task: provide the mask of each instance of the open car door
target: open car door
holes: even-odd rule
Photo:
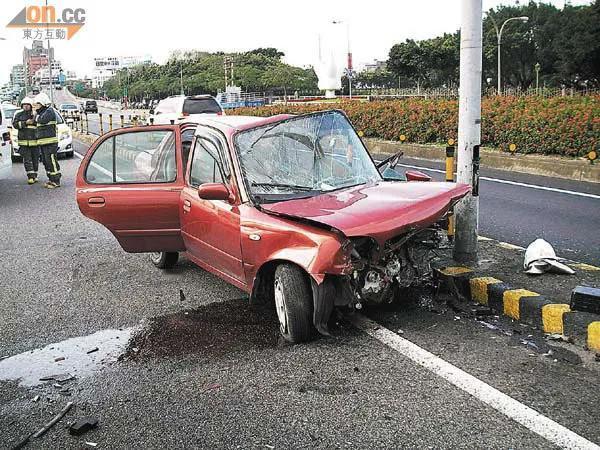
[[[76,190],[78,206],[85,216],[102,224],[111,231],[126,252],[173,252],[185,250],[181,232],[179,213],[180,193],[183,187],[183,165],[181,147],[181,127],[177,125],[158,125],[118,129],[99,138],[88,151],[81,164],[77,175]]]

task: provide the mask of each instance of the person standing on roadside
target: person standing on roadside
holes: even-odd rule
[[[17,140],[27,176],[27,181],[30,186],[37,182],[40,153],[36,137],[36,127],[32,109],[33,101],[30,97],[24,97],[21,103],[21,110],[14,115],[13,122],[13,127],[18,130]]]
[[[60,180],[61,176],[60,167],[57,160],[58,145],[57,122],[57,114],[51,105],[51,102],[47,94],[41,93],[34,98],[34,105],[37,115],[35,119],[36,127],[36,139],[39,146],[44,166],[48,177],[48,181],[45,185],[46,188],[51,189],[60,187]]]

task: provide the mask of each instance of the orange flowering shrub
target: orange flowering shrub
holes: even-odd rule
[[[535,97],[487,97],[482,100],[482,120],[481,135],[482,145],[508,151],[509,144],[514,143],[519,153],[555,154],[569,156],[583,156],[596,147],[600,140],[600,95],[584,96],[543,98]],[[374,137],[389,140],[398,140],[401,133],[406,136],[408,142],[444,144],[450,138],[456,139],[458,123],[458,100],[408,98],[391,101],[358,102],[344,101],[333,104],[295,104],[268,106],[256,108],[240,108],[228,111],[229,114],[267,116],[284,113],[299,114],[333,108],[344,110],[356,128],[364,133],[365,137]]]

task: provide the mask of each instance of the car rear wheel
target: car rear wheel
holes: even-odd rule
[[[150,254],[150,259],[153,264],[157,267],[163,269],[169,269],[175,266],[178,260],[179,254],[176,252],[154,252]]]
[[[292,343],[297,343],[309,341],[314,336],[314,328],[312,322],[312,294],[309,282],[306,275],[299,267],[289,264],[280,264],[275,271],[274,284],[274,297],[276,310],[279,321],[281,333],[285,340]]]

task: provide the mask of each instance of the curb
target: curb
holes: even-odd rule
[[[572,340],[576,343],[582,344],[590,350],[600,353],[600,315],[587,312],[572,311],[569,304],[557,302],[540,294],[526,289],[513,287],[496,278],[478,274],[472,269],[462,266],[446,266],[435,268],[434,273],[442,288],[468,300],[487,306],[498,313],[520,322],[540,328],[544,333],[561,335]]]

